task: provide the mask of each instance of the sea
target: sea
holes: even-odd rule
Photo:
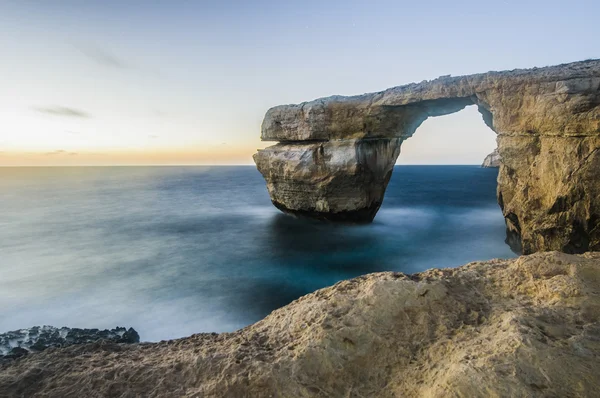
[[[371,225],[343,225],[291,217],[280,212],[271,204],[263,178],[253,166],[201,166],[197,167],[98,167],[0,168],[0,332],[40,325],[106,329],[118,326],[135,327],[143,341],[157,341],[187,336],[195,333],[233,331],[260,320],[272,311],[312,291],[358,275],[383,271],[413,273],[432,268],[455,267],[472,261],[516,257],[505,243],[505,223],[495,197],[497,170],[470,166],[395,166],[382,207]]]

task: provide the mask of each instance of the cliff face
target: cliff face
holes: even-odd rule
[[[220,397],[441,397],[456,396],[468,397],[513,396],[524,397],[595,396],[600,388],[600,252],[577,256],[549,251],[515,259],[472,263],[455,269],[435,269],[412,275],[390,272],[365,275],[309,294],[272,313],[262,321],[234,333],[195,335],[187,338],[159,343],[126,345],[104,342],[57,349],[52,348],[0,366],[0,396],[53,397],[89,397],[108,396],[131,397],[211,396]]]
[[[487,168],[496,168],[500,167],[501,159],[497,149],[496,148],[493,152],[488,155],[487,155],[482,164],[482,167]]]
[[[257,152],[254,157],[258,168],[265,178],[273,203],[283,211],[328,219],[361,222],[371,222],[379,207],[401,146],[427,118],[456,112],[471,104],[477,105],[485,123],[498,134],[498,153],[503,160],[498,177],[498,200],[506,220],[508,240],[515,249],[528,253],[543,250],[559,250],[569,252],[600,250],[600,183],[597,175],[600,167],[600,59],[550,67],[443,78],[392,88],[381,92],[349,97],[334,96],[300,104],[279,106],[268,110],[262,125],[262,140],[280,143]]]

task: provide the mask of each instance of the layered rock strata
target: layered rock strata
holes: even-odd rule
[[[549,251],[513,259],[472,263],[455,269],[435,269],[412,275],[388,272],[361,276],[309,294],[272,313],[262,321],[233,333],[195,335],[178,340],[131,345],[102,342],[46,350],[0,365],[0,396],[17,397],[398,397],[596,397],[600,386],[600,253],[589,253],[578,256]]]
[[[412,136],[421,123],[429,117],[453,113],[473,104],[477,106],[486,124],[497,133],[498,153],[503,160],[499,171],[497,197],[507,224],[507,241],[518,251],[529,253],[542,250],[557,250],[574,253],[600,249],[600,185],[598,177],[600,166],[600,59],[548,67],[442,78],[393,88],[380,92],[348,97],[334,96],[294,105],[277,106],[268,111],[263,122],[261,138],[265,141],[279,141],[276,145],[260,150],[254,155],[255,163],[265,179],[273,203],[282,211],[324,219],[363,222],[371,222],[380,205],[402,142]]]

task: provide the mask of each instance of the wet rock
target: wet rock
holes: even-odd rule
[[[16,359],[24,356],[30,353],[29,352],[29,351],[23,348],[19,347],[16,347],[11,349],[5,357],[7,359]]]
[[[100,340],[105,340],[117,343],[139,343],[139,334],[132,328],[127,329],[123,327],[118,327],[110,330],[67,328],[58,328],[50,326],[35,326],[28,329],[21,329],[0,334],[0,356],[8,359],[20,357],[30,352],[40,352],[45,350],[50,347],[62,347],[75,344],[81,344],[93,342]]]

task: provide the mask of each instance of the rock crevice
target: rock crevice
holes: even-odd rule
[[[265,178],[273,203],[284,211],[323,219],[362,222],[371,222],[383,200],[385,190],[403,141],[411,137],[426,118],[457,112],[469,105],[477,105],[485,123],[497,133],[498,154],[501,159],[498,181],[498,198],[507,222],[507,235],[526,253],[544,250],[576,252],[600,250],[598,228],[591,221],[600,217],[600,185],[597,177],[600,163],[600,60],[591,60],[556,66],[442,78],[388,89],[380,92],[348,97],[334,96],[294,105],[277,106],[268,111],[263,122],[261,137],[264,141],[279,141],[276,145],[258,151],[254,156],[258,168]],[[555,202],[564,196],[576,205],[558,213],[552,210]],[[519,230],[508,218],[509,213],[519,220]]]

